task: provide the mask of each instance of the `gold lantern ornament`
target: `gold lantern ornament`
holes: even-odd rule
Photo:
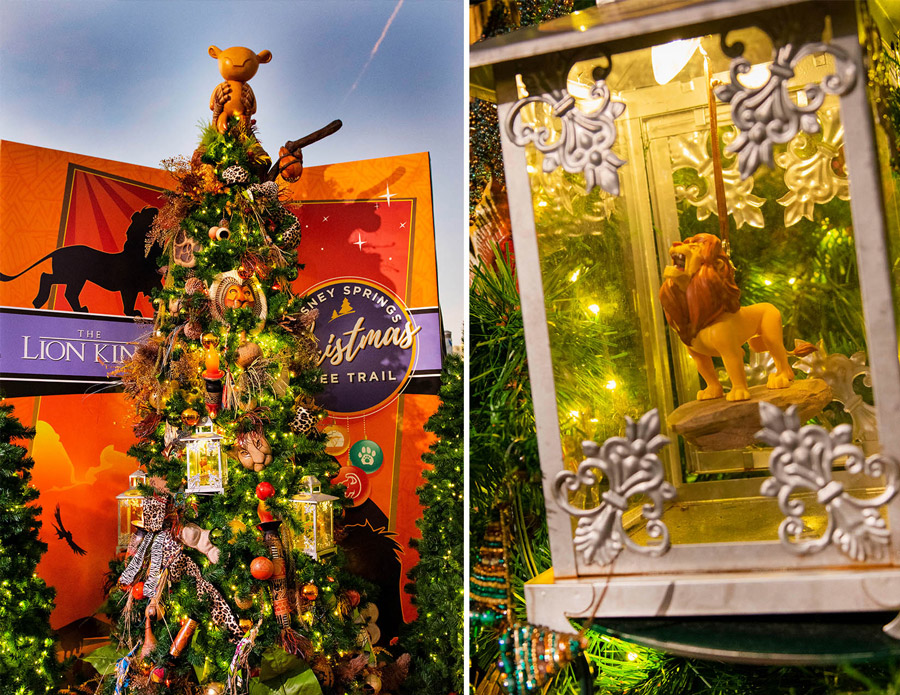
[[[183,439],[186,445],[187,477],[186,493],[224,493],[224,476],[221,449],[221,441],[223,437],[215,431],[211,418],[207,417],[200,422],[192,436]]]
[[[118,528],[116,552],[122,552],[127,549],[133,529],[133,525],[141,526],[143,518],[143,507],[144,497],[138,487],[146,482],[146,474],[138,468],[129,477],[129,489],[116,496]]]
[[[294,538],[294,548],[305,553],[315,559],[332,552],[336,549],[333,530],[333,502],[338,497],[322,493],[319,480],[314,476],[306,476],[303,480],[306,490],[295,495],[290,499],[295,509],[295,515],[301,522],[304,532]]]

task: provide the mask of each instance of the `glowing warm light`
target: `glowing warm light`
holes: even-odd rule
[[[764,283],[766,286],[770,286],[772,283],[772,281],[768,279],[766,279],[765,278]]]
[[[793,278],[793,277],[788,280],[788,284],[791,285],[795,284],[796,280],[796,278]]]
[[[533,173],[537,170],[531,165],[527,165],[526,169],[528,173]]]
[[[538,204],[539,207],[545,207],[549,204],[547,202],[542,200]]]
[[[578,278],[580,274],[580,269],[578,269],[571,275],[570,280],[571,282],[575,282]]]
[[[686,40],[676,40],[663,45],[651,47],[651,59],[654,78],[659,85],[664,85],[671,81],[687,64],[700,44],[700,37]]]
[[[627,659],[630,661],[635,661],[638,657],[637,653],[632,652],[628,652],[627,655]]]
[[[598,304],[595,303],[588,306],[589,310],[595,314],[599,314],[600,308]]]
[[[770,76],[769,67],[770,63],[760,63],[752,66],[749,72],[740,75],[738,79],[740,83],[749,88],[753,89],[757,89],[766,84]],[[805,92],[800,91],[798,95],[802,94],[805,98]],[[806,104],[800,104],[801,106]]]
[[[605,385],[606,389],[612,390],[616,389],[617,385],[617,383],[614,379],[610,379]]]
[[[579,411],[573,410],[571,411],[569,411],[569,415],[574,418],[576,418],[580,415]]]

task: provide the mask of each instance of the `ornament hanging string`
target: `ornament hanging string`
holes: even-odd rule
[[[701,45],[700,50],[703,56],[704,68],[706,79],[710,126],[711,155],[713,166],[717,212],[720,234],[726,254],[730,257],[730,246],[728,216],[718,132],[718,124],[716,98],[713,90],[720,83],[712,79],[709,56]]]

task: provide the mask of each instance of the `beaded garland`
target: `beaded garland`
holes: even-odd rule
[[[514,620],[507,558],[509,554],[508,510],[504,507],[500,511],[500,521],[490,522],[486,528],[477,563],[471,572],[470,585],[471,609],[470,618],[474,625],[482,627],[500,627],[501,631],[498,639],[500,654],[497,665],[501,675],[500,682],[509,695],[524,695],[540,691],[550,678],[581,654],[586,645],[582,635],[568,635],[556,633],[548,629],[521,623]]]

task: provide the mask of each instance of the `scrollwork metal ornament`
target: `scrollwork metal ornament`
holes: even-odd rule
[[[669,443],[669,439],[659,434],[660,421],[658,411],[654,409],[643,415],[637,423],[626,417],[626,436],[608,438],[602,446],[590,441],[583,442],[583,450],[586,457],[575,472],[562,470],[554,480],[554,493],[557,504],[570,515],[579,518],[574,538],[574,546],[587,563],[596,562],[601,565],[611,564],[624,548],[640,554],[657,557],[667,552],[671,545],[668,529],[660,519],[664,511],[663,502],[676,498],[676,490],[665,478],[663,466],[657,454],[660,448]],[[628,499],[635,495],[644,495],[651,500],[642,507],[642,515],[647,520],[646,531],[650,538],[659,539],[657,544],[644,546],[636,543],[627,535],[623,525],[623,514],[628,508]],[[579,509],[569,504],[569,493],[577,491],[581,486],[593,486],[599,484],[598,469],[608,481],[609,489],[601,494],[601,503],[594,509]]]
[[[597,108],[590,112],[584,112],[577,106],[575,97],[566,90],[553,90],[546,94],[522,98],[514,104],[505,123],[506,133],[513,143],[522,148],[531,142],[543,156],[542,171],[549,173],[560,167],[570,173],[584,173],[586,191],[590,192],[596,185],[610,194],[618,195],[620,188],[617,169],[626,163],[611,151],[616,139],[615,119],[625,111],[625,103],[612,101],[610,90],[603,79],[597,79],[590,90],[589,99],[599,101]],[[553,115],[561,124],[559,132],[545,126],[526,122],[522,112],[527,105],[540,103],[549,106]]]
[[[760,415],[764,429],[757,433],[757,438],[774,448],[769,461],[769,470],[774,476],[765,480],[761,487],[761,495],[777,498],[779,507],[786,517],[779,526],[778,535],[783,547],[790,552],[800,555],[808,555],[821,551],[833,543],[846,555],[859,562],[882,557],[889,543],[889,532],[878,510],[896,495],[900,478],[900,463],[888,456],[874,455],[866,459],[861,449],[851,443],[852,429],[849,425],[839,425],[830,432],[817,425],[800,426],[795,405],[784,411],[770,403],[760,402]],[[884,476],[884,493],[869,499],[853,498],[832,475],[834,462],[844,456],[846,471],[852,474],[861,473],[874,478]],[[800,536],[805,527],[802,519],[806,506],[802,499],[792,496],[807,491],[815,493],[817,502],[827,511],[827,527],[819,538],[801,541]]]
[[[761,163],[774,169],[773,146],[789,142],[800,131],[812,134],[819,132],[820,126],[816,114],[827,94],[844,95],[852,89],[857,79],[856,68],[845,51],[839,47],[820,41],[805,43],[786,42],[775,48],[767,82],[759,88],[746,87],[739,80],[739,76],[751,72],[751,62],[742,56],[744,46],[739,41],[730,47],[722,35],[722,51],[732,59],[730,71],[731,82],[716,88],[715,93],[718,98],[731,104],[732,121],[741,133],[726,150],[738,154],[741,177],[746,178],[752,175]],[[810,84],[805,87],[806,105],[801,105],[792,99],[788,90],[788,81],[793,78],[796,66],[804,58],[818,53],[827,53],[833,56],[836,70],[824,78],[820,84]]]

